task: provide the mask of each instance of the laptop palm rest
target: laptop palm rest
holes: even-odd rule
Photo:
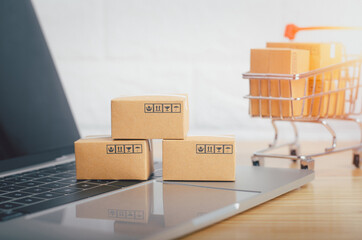
[[[111,239],[166,239],[178,237],[192,232],[251,208],[300,186],[313,179],[315,173],[308,171],[303,171],[291,169],[275,169],[238,167],[236,183],[207,183],[193,182],[189,183],[150,181],[128,189],[120,190],[100,196],[67,205],[61,208],[49,210],[35,215],[6,222],[0,226],[0,230],[7,239],[17,238],[26,239],[30,238],[35,239],[63,239],[67,238],[92,239]],[[280,179],[273,181],[279,183],[272,183],[271,179]],[[20,227],[23,231],[17,231]],[[269,184],[269,187],[262,187]]]

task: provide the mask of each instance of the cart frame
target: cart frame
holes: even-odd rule
[[[314,169],[314,158],[321,156],[349,150],[353,150],[353,163],[356,167],[360,167],[360,159],[362,156],[362,124],[358,117],[362,112],[362,104],[360,90],[362,58],[353,59],[348,61],[300,74],[280,74],[248,73],[243,74],[243,78],[252,81],[258,81],[259,85],[259,96],[249,95],[245,96],[250,102],[249,112],[250,111],[252,100],[257,101],[259,108],[259,115],[252,117],[270,118],[274,129],[274,141],[266,148],[258,151],[253,154],[251,158],[254,166],[263,166],[265,158],[275,158],[290,159],[294,161],[300,161],[300,165],[301,169]],[[332,139],[332,144],[322,152],[305,155],[301,154],[300,148],[298,131],[295,122],[303,122],[319,124],[323,126],[330,134]],[[360,132],[360,143],[353,146],[341,148],[337,148],[337,137],[335,131],[327,121],[332,120],[351,122],[355,123]],[[294,132],[294,140],[290,142],[282,144],[278,144],[278,129],[276,123],[277,121],[290,122]],[[305,81],[304,96],[292,97],[292,81]],[[282,148],[288,146],[290,151],[290,155],[278,154],[273,154],[269,151]],[[287,97],[281,95],[281,85],[287,83],[289,89],[289,93]],[[263,96],[261,90],[261,84],[263,80],[268,89],[268,94]],[[283,103],[289,103],[290,111],[286,116],[283,112]],[[278,91],[278,96],[272,96],[271,85],[271,80]],[[268,114],[262,113],[262,105],[268,102]],[[338,113],[337,104],[342,100],[343,113]],[[272,104],[279,107],[279,114],[273,113]],[[294,103],[298,103],[302,105],[301,110],[293,109]],[[317,92],[318,87],[323,90]],[[334,109],[332,104],[334,97]],[[316,85],[318,81],[321,86]]]

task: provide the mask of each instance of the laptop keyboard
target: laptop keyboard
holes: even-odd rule
[[[0,178],[0,222],[8,220],[28,214],[69,203],[115,190],[134,185],[143,181],[123,180],[119,181],[113,180],[76,180],[75,163],[74,162],[59,165],[23,173]]]

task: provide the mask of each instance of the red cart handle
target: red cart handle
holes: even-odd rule
[[[303,30],[362,30],[362,27],[349,27],[331,26],[326,26],[308,27],[299,27],[293,24],[288,24],[285,29],[284,36],[290,40],[292,40],[294,39],[297,32]]]

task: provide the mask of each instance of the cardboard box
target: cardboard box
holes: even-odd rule
[[[310,50],[310,70],[313,70],[325,67],[342,62],[343,58],[343,45],[339,43],[308,43],[286,42],[266,43],[268,48],[288,48]],[[309,113],[313,116],[324,116],[341,115],[344,113],[345,97],[345,91],[340,91],[340,92],[320,97],[313,98],[313,107],[310,99],[308,103]],[[335,80],[339,78],[340,71],[335,71],[331,74],[326,74],[324,78],[320,75],[317,75],[315,85],[313,78],[309,78],[309,85],[308,94],[311,95],[346,87],[346,83],[344,80],[340,80],[335,84]],[[324,80],[324,84],[322,84],[322,78]],[[329,109],[328,106],[328,98],[329,102]],[[314,84],[315,86],[313,91]]]
[[[113,140],[109,137],[104,137],[100,138],[91,138],[81,139],[75,142],[76,174],[78,179],[104,179],[127,180],[147,180],[153,171],[152,145],[148,140]]]
[[[132,223],[148,223],[149,217],[151,213],[152,203],[152,199],[153,191],[152,184],[146,184],[136,188],[131,189],[126,192],[121,192],[85,203],[79,204],[76,207],[76,217],[79,218],[98,219],[113,220],[121,222]]]
[[[191,136],[186,138],[183,140],[163,140],[163,180],[177,180],[200,181],[235,181],[235,141],[234,137],[217,137],[205,136],[203,137]]]
[[[122,97],[113,99],[111,103],[112,121],[112,139],[184,139],[186,136],[189,129],[189,113],[187,97],[186,95],[165,95],[161,96],[144,96]]]
[[[280,48],[269,48],[265,49],[251,49],[250,73],[295,74],[306,72],[309,70],[309,51],[303,50]],[[284,80],[250,79],[250,94],[254,96],[296,98],[304,96],[305,88],[308,83],[305,79],[288,81],[290,80]],[[252,99],[250,102],[250,114],[253,116],[266,116],[281,117],[302,116],[307,114],[307,107],[303,107],[303,100],[288,101],[284,100],[260,100]],[[305,106],[307,101],[304,101]]]

